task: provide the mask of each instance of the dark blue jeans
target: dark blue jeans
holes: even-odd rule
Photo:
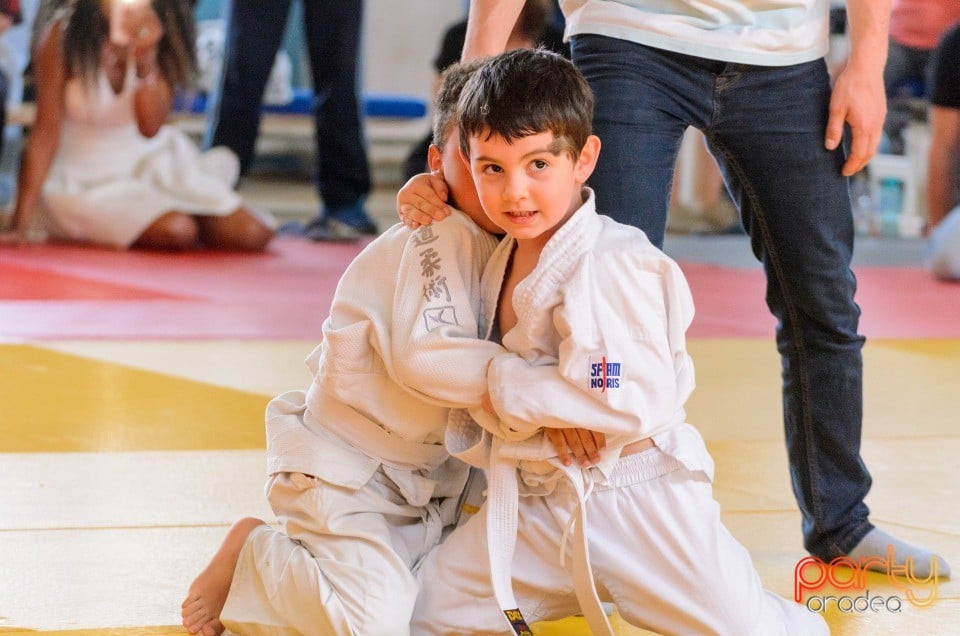
[[[597,99],[594,124],[603,146],[592,182],[600,212],[644,230],[657,246],[663,242],[674,164],[684,129],[690,125],[702,130],[740,212],[754,252],[767,276],[766,303],[778,322],[775,336],[782,361],[784,426],[793,488],[802,516],[806,550],[824,559],[847,553],[872,529],[863,500],[872,482],[860,456],[862,417],[862,337],[858,333],[859,308],[854,301],[856,282],[850,267],[854,234],[847,181],[841,174],[843,151],[827,152],[823,145],[830,93],[826,64],[820,61],[785,67],[762,67],[722,62],[673,53],[609,37],[586,35],[573,38],[573,60],[588,79]]]
[[[363,141],[357,90],[357,70],[363,7],[361,0],[303,0],[304,18],[304,37],[308,48],[315,99],[314,110],[317,159],[317,187],[325,206],[334,209],[354,205],[369,193],[371,185],[369,168]],[[224,0],[224,11],[228,18],[220,94],[210,95],[205,146],[225,145],[237,153],[244,174],[252,161],[260,122],[260,108],[267,80],[282,38],[292,0]]]

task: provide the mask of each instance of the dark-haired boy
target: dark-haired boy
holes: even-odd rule
[[[510,351],[495,356],[488,367],[488,412],[473,408],[471,420],[455,410],[446,439],[450,451],[488,470],[489,496],[482,509],[429,556],[417,574],[422,587],[413,621],[414,634],[530,634],[525,621],[550,620],[582,611],[594,634],[612,634],[599,600],[614,602],[627,622],[664,634],[827,634],[823,618],[764,590],[747,552],[723,526],[710,484],[714,465],[697,430],[685,422],[684,402],[695,387],[684,335],[694,313],[689,289],[677,265],[650,243],[642,232],[596,214],[592,191],[583,187],[595,164],[601,143],[591,133],[592,95],[584,79],[569,62],[549,52],[519,50],[496,57],[475,73],[463,90],[459,106],[461,144],[486,214],[509,235],[495,251],[484,273],[481,325]],[[565,465],[542,434],[543,427],[562,429],[585,426],[606,435],[607,446],[595,467]]]

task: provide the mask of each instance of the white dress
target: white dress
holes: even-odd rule
[[[114,92],[105,73],[101,71],[92,84],[76,77],[67,81],[64,96],[65,112],[58,149],[43,188],[41,200],[42,226],[51,237],[127,248],[160,216],[173,210],[200,215],[226,216],[241,206],[241,198],[232,190],[240,169],[235,155],[227,148],[215,148],[202,153],[180,129],[165,124],[151,139],[139,133],[134,110],[134,95],[138,81],[131,61],[121,92]]]

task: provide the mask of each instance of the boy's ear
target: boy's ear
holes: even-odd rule
[[[464,154],[463,150],[458,145],[457,151],[460,159],[465,165],[468,172],[472,172],[471,167],[470,160],[468,156]]]
[[[595,168],[599,155],[601,143],[599,138],[594,135],[589,135],[583,147],[580,152],[574,171],[576,179],[582,184],[586,182],[591,175]]]
[[[428,147],[427,162],[428,166],[431,172],[442,172],[442,153],[439,147],[435,144],[430,144],[429,149]]]

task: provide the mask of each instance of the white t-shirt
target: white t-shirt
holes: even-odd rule
[[[709,59],[764,66],[785,66],[811,61],[822,57],[828,52],[830,0],[561,0],[560,5],[566,18],[565,38],[581,34],[596,34],[630,41],[666,50]]]

